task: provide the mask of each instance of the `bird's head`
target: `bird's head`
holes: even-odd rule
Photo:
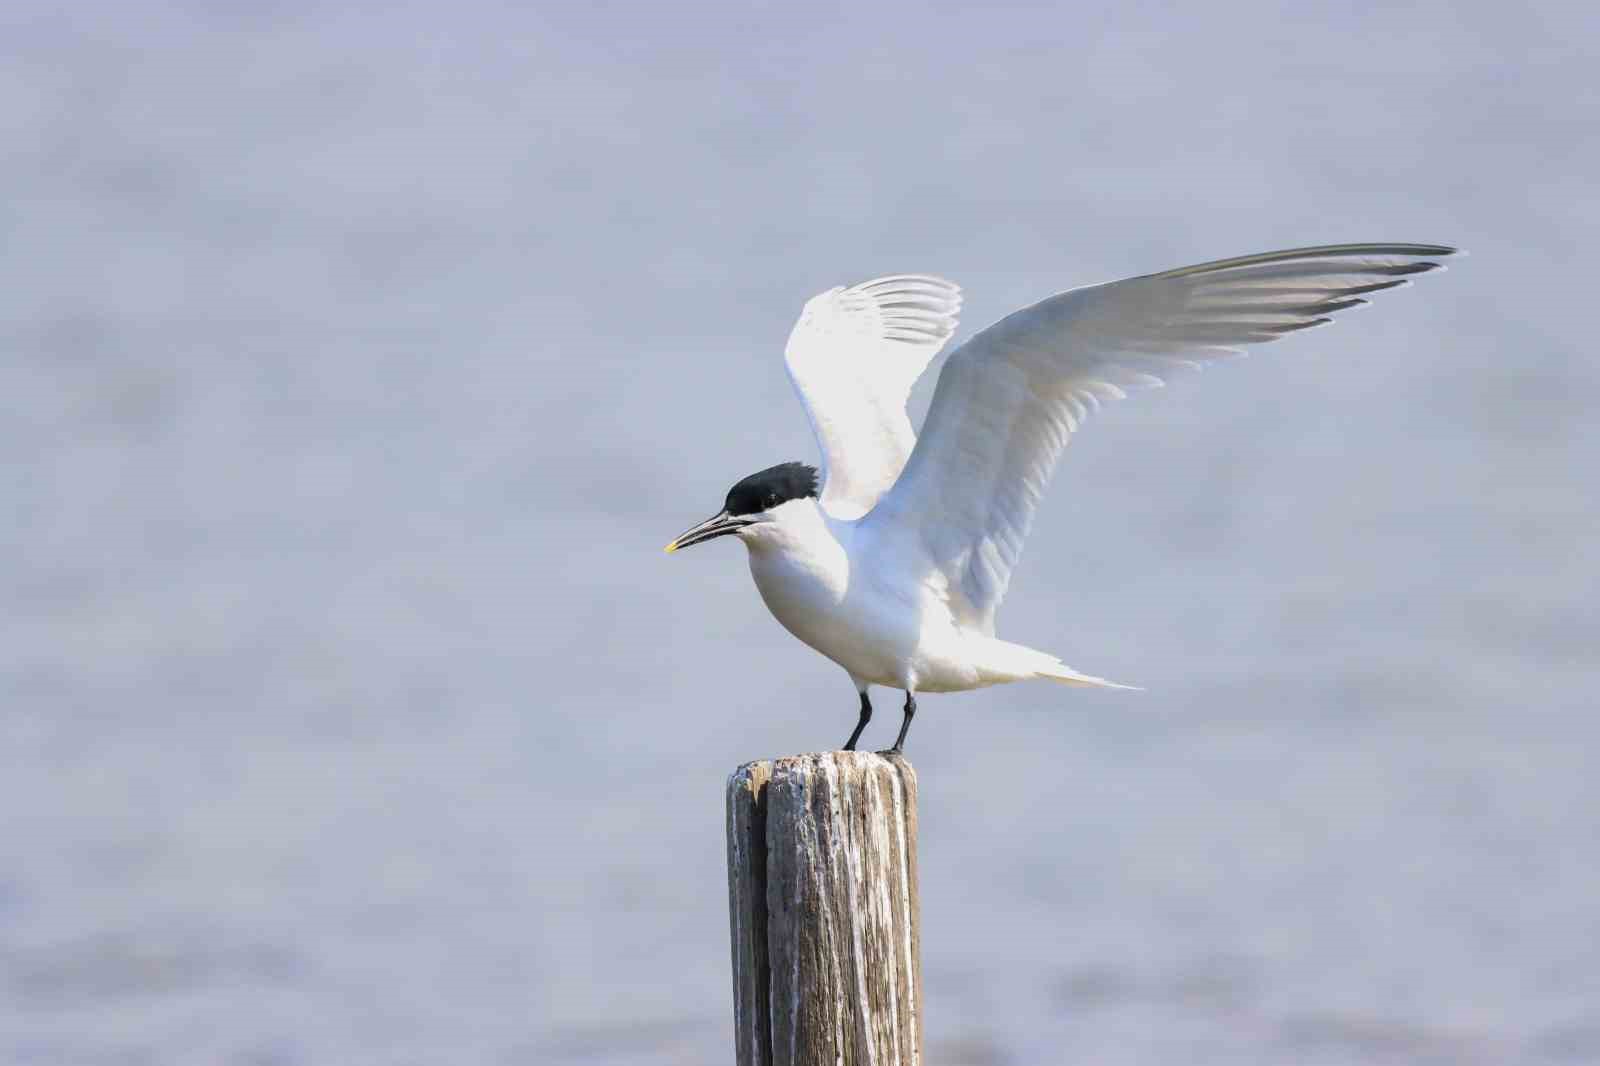
[[[800,462],[788,462],[771,467],[743,478],[730,489],[721,512],[683,532],[664,548],[667,553],[729,534],[737,534],[748,541],[761,535],[763,527],[782,523],[787,505],[796,501],[815,500],[818,493],[818,472],[815,468]]]

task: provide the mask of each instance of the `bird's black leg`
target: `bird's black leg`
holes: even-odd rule
[[[912,693],[907,690],[906,701],[903,708],[903,720],[899,733],[893,746],[880,754],[897,755],[903,754],[903,745],[913,718],[916,712],[916,703]]]
[[[872,709],[866,690],[861,690],[860,695],[860,706],[858,722],[842,750],[854,751],[858,739],[871,718],[872,714]]]

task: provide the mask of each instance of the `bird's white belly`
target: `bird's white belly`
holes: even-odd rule
[[[852,575],[842,552],[837,560],[798,558],[791,554],[751,552],[751,571],[765,604],[782,625],[796,637],[845,669],[856,681],[925,692],[966,690],[993,683],[977,671],[943,603],[921,602],[923,589],[886,587],[871,575]]]
[[[915,656],[918,633],[909,609],[890,611],[875,603],[867,588],[852,588],[847,562],[840,553],[839,566],[826,565],[834,560],[800,559],[780,553],[751,553],[751,574],[768,609],[791,634],[838,664],[859,681],[902,687],[907,683],[909,660]]]

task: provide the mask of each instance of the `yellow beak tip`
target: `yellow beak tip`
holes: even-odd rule
[[[663,548],[663,552],[667,554],[671,554],[678,550],[678,545],[677,541],[670,542]]]

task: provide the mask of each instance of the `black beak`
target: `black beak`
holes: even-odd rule
[[[669,553],[725,535],[732,533],[751,523],[748,519],[734,517],[724,511],[687,530],[665,546],[664,551]]]

